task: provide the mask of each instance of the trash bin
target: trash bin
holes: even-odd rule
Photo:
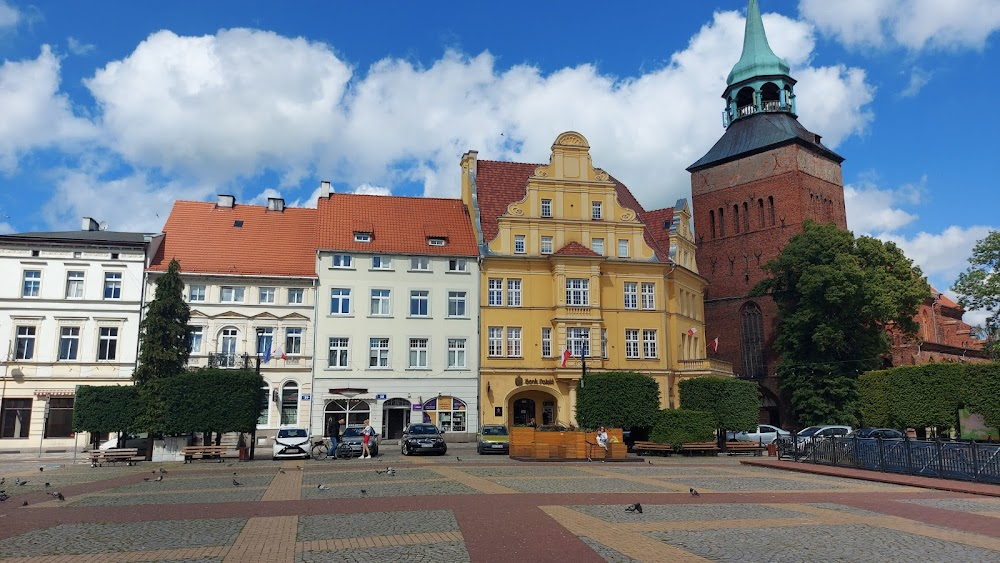
[[[777,448],[775,443],[771,443],[767,445],[767,452],[769,457],[772,457],[777,455]]]

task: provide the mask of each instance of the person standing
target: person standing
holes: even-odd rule
[[[362,430],[362,452],[361,459],[370,459],[371,457],[369,446],[369,442],[374,432],[374,430],[370,424],[368,419],[364,419],[364,427]]]
[[[330,448],[330,452],[332,459],[338,459],[337,450],[341,424],[345,423],[343,419],[338,420],[336,416],[331,417],[328,429],[328,434],[330,438],[331,445]]]

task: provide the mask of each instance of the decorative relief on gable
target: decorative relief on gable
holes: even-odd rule
[[[510,204],[507,210],[507,214],[514,216],[524,216],[524,211],[521,207],[516,204]]]
[[[545,166],[540,166],[535,169],[534,173],[534,177],[538,177],[543,178],[548,176],[547,168],[549,167]]]
[[[599,168],[595,168],[595,179],[598,181],[608,181],[610,177],[606,172]]]
[[[620,221],[633,221],[636,219],[636,215],[634,211],[626,208],[623,211],[620,217]]]
[[[556,141],[556,145],[577,146],[586,146],[587,144],[583,137],[577,134],[571,133],[563,133]]]

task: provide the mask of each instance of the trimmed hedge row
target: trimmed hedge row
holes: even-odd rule
[[[138,430],[138,420],[142,410],[137,388],[131,386],[81,386],[77,388],[73,408],[73,430],[77,432],[84,431],[92,433],[107,433],[111,432],[124,433]]]
[[[648,428],[654,425],[660,406],[660,393],[658,383],[650,376],[635,372],[600,372],[586,375],[584,382],[577,387],[576,419],[581,428],[593,429],[600,425],[616,428]]]
[[[668,409],[659,411],[655,424],[650,433],[650,441],[671,445],[678,450],[682,444],[689,442],[705,442],[714,440],[714,430],[717,424],[711,413],[680,409]]]
[[[759,420],[760,404],[759,390],[757,384],[753,382],[729,378],[702,377],[680,381],[679,387],[681,408],[710,413],[719,429],[731,431],[749,431],[755,429]]]

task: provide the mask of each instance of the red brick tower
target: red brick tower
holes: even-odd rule
[[[770,50],[764,31],[757,0],[749,1],[742,57],[730,73],[723,98],[727,101],[724,119],[728,130],[709,152],[687,169],[691,172],[698,271],[710,281],[705,299],[706,341],[719,337],[717,352],[710,343],[708,356],[731,362],[738,377],[759,379],[763,392],[761,421],[776,424],[791,423],[791,414],[777,387],[774,371],[778,359],[773,350],[776,308],[770,298],[749,298],[749,290],[765,276],[761,267],[779,253],[791,237],[800,232],[807,219],[847,228],[840,157],[821,143],[820,136],[806,130],[797,120],[793,88],[796,81],[789,76],[789,66]]]

